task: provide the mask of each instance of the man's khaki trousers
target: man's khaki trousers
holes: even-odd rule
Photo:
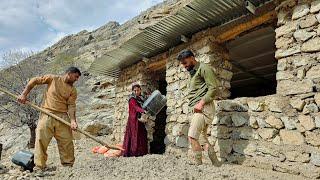
[[[41,113],[36,132],[35,155],[35,165],[41,168],[46,168],[46,162],[48,157],[47,152],[47,148],[52,138],[54,136],[57,142],[61,163],[64,166],[72,166],[75,160],[74,153],[74,149],[72,132],[71,128],[55,119],[45,114]],[[71,121],[66,113],[52,113],[58,116],[69,122]]]
[[[203,111],[200,113],[193,113],[190,117],[190,125],[188,133],[188,136],[193,138],[199,141],[200,145],[205,145],[203,144],[209,143],[207,136],[207,131],[208,127],[212,124],[214,113],[215,111],[214,104],[213,102],[205,105],[204,106]]]

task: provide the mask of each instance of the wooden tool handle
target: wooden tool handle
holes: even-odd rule
[[[35,109],[38,110],[43,113],[47,115],[52,117],[53,118],[70,127],[71,127],[71,124],[60,117],[54,114],[53,114],[46,110],[42,108],[41,108],[34,104],[28,101],[27,100],[26,104],[29,105]],[[109,145],[106,143],[96,138],[92,135],[85,131],[79,128],[78,128],[75,130],[81,133],[95,141],[100,144],[110,149],[121,150],[119,147],[113,145]],[[0,91],[12,97],[13,98],[18,99],[18,96],[4,89],[0,88]]]

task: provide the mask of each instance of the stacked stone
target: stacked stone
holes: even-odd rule
[[[189,121],[191,114],[190,109],[188,106],[188,101],[187,97],[188,93],[188,85],[190,77],[189,73],[182,67],[176,59],[177,53],[170,55],[167,63],[166,80],[168,84],[167,89],[167,115],[168,115],[167,119],[166,132],[167,136],[165,140],[166,145],[170,148],[167,148],[167,153],[171,151],[170,147],[179,148],[185,148],[189,147],[187,136],[189,125]],[[229,87],[230,89],[230,81],[232,77],[231,66],[230,62],[228,60],[228,55],[224,49],[210,42],[202,41],[199,48],[199,43],[196,43],[197,47],[190,47],[194,52],[198,61],[208,64],[212,67],[218,78],[220,83],[219,92],[216,98],[226,98],[230,96]],[[210,134],[210,131],[207,132]]]
[[[280,95],[271,95],[271,96],[252,98],[241,98],[233,100],[228,100],[218,101],[216,105],[217,113],[214,120],[210,140],[215,143],[215,149],[221,161],[226,161],[232,163],[237,163],[290,173],[301,174],[308,177],[315,178],[320,176],[319,160],[319,135],[318,116],[315,117],[301,113],[292,106],[291,98]]]
[[[248,127],[249,122],[248,107],[234,100],[224,100],[222,101],[217,101],[215,105],[216,107],[216,114],[212,123],[210,130],[209,142],[214,145],[214,148],[217,153],[217,157],[222,161],[229,161],[233,162],[237,160],[241,160],[241,154],[246,143],[245,141],[254,137],[251,128]]]
[[[114,129],[113,135],[115,140],[119,142],[123,142],[124,135],[127,122],[128,118],[128,98],[132,91],[132,83],[140,83],[143,93],[147,93],[144,91],[151,91],[155,90],[154,81],[153,83],[152,78],[148,72],[146,64],[143,62],[139,63],[134,65],[128,68],[124,69],[121,73],[116,85],[115,94],[116,92],[115,104],[116,102],[115,111],[115,120],[113,125]],[[146,124],[146,128],[148,133],[148,139],[151,143],[153,136],[154,119],[150,119]]]
[[[277,45],[276,57],[278,60],[278,69],[277,78],[278,84],[277,89],[277,93],[285,97],[288,104],[290,104],[291,110],[282,115],[281,119],[286,129],[280,130],[280,139],[285,144],[302,146],[312,150],[307,153],[310,158],[306,161],[316,166],[320,166],[320,157],[319,145],[320,131],[319,127],[320,87],[320,37],[320,1],[296,1],[292,0],[282,2],[278,8],[278,27],[276,30],[276,47]]]
[[[315,87],[317,92],[319,89],[319,81],[320,75],[319,71],[320,67],[319,63],[320,57],[320,27],[319,23],[320,19],[320,1],[314,1],[311,3],[307,3],[299,4],[295,1],[285,1],[283,6],[279,6],[278,21],[279,26],[276,30],[276,48],[277,46],[276,57],[278,60],[278,69],[277,78],[278,82],[277,93],[284,95],[292,95],[308,93],[312,93]]]

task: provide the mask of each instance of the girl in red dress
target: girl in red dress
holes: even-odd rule
[[[144,124],[137,119],[141,117],[141,113],[145,113],[145,111],[146,110],[142,109],[142,106],[144,99],[141,95],[141,86],[138,84],[134,84],[132,87],[133,94],[129,96],[129,115],[124,138],[123,148],[125,149],[123,152],[123,156],[126,157],[138,156],[142,156],[148,153],[148,149],[147,132]]]

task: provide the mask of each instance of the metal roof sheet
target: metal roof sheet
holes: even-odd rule
[[[210,27],[218,26],[249,13],[245,6],[245,0],[195,0],[179,10],[176,14],[165,18],[154,25],[150,26],[132,38],[125,42],[118,48],[108,52],[100,58],[96,59],[92,64],[89,71],[103,75],[115,77],[119,76],[120,69],[127,67],[139,61],[144,57],[149,58],[165,51],[181,43],[181,35],[189,36],[195,33]],[[250,0],[250,2],[257,6],[264,4],[268,0]]]

